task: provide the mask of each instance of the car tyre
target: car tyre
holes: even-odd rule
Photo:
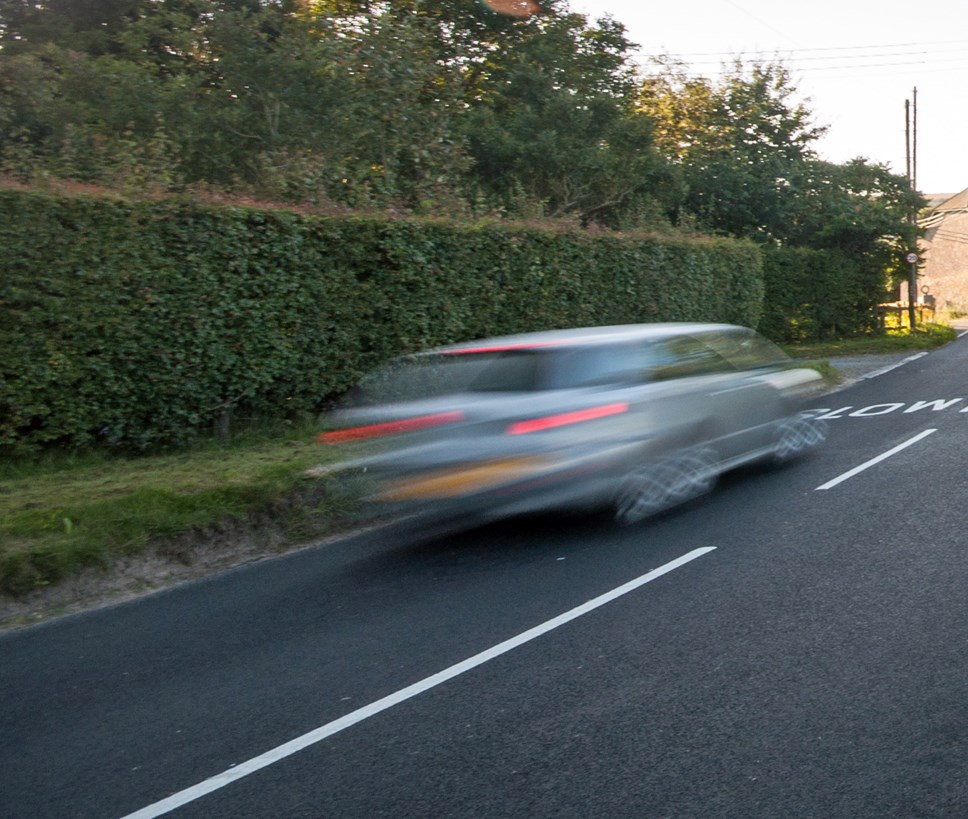
[[[615,518],[620,524],[629,525],[637,523],[659,512],[697,497],[711,490],[716,481],[715,454],[710,448],[696,447],[685,451],[678,456],[633,468],[622,479],[614,502]]]
[[[673,477],[664,464],[651,464],[638,467],[630,471],[622,478],[615,500],[615,518],[621,525],[632,525],[662,510],[668,504],[669,490]]]
[[[775,429],[773,448],[773,459],[775,463],[780,464],[786,463],[817,447],[826,440],[828,427],[826,422],[806,415],[801,415],[784,421]]]
[[[715,484],[718,474],[715,466],[716,462],[716,456],[715,451],[707,447],[693,447],[684,452],[675,460],[678,478],[672,488],[671,500],[676,503],[687,501],[709,492]]]

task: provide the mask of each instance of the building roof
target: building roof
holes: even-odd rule
[[[961,211],[968,208],[968,188],[959,193],[955,194],[938,205],[933,209],[933,212]]]
[[[968,188],[959,193],[952,195],[932,207],[930,213],[924,218],[919,220],[919,225],[923,228],[927,229],[935,226],[946,218],[945,217],[954,213],[963,213],[968,212]]]

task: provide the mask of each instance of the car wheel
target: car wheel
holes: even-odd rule
[[[826,422],[804,415],[783,421],[777,428],[774,434],[773,458],[776,463],[781,464],[789,461],[820,445],[825,441],[828,428]]]
[[[687,501],[709,491],[714,485],[717,475],[715,467],[715,453],[706,447],[695,447],[672,458],[637,467],[629,471],[622,479],[614,503],[616,521],[624,525],[634,524],[670,507]]]
[[[641,521],[664,508],[668,504],[669,486],[673,478],[662,464],[651,464],[633,469],[622,478],[615,500],[615,518],[620,524],[629,525]]]
[[[695,447],[687,450],[675,459],[675,467],[677,474],[677,479],[672,487],[671,498],[672,502],[683,502],[699,496],[711,490],[715,484],[718,474],[715,466],[716,462],[716,453],[708,447]]]

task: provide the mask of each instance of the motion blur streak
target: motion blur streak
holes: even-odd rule
[[[380,499],[386,501],[401,501],[428,498],[441,498],[456,497],[466,492],[475,491],[530,476],[540,471],[548,469],[552,462],[548,458],[526,457],[502,459],[474,466],[442,471],[430,475],[391,484],[380,494]]]
[[[509,16],[520,18],[524,18],[540,12],[540,6],[533,0],[481,0],[482,4],[491,10],[495,12]]]
[[[528,350],[548,346],[566,343],[563,341],[557,342],[510,344],[483,346],[478,346],[447,351],[442,354],[446,355],[467,355],[498,352],[504,352],[514,350]]]

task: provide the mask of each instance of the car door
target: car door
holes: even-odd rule
[[[702,418],[695,434],[702,442],[712,444],[724,463],[739,460],[768,446],[772,432],[771,422],[777,415],[775,391],[753,371],[740,370],[711,343],[712,334],[688,334],[669,339],[665,344],[667,351],[667,363],[655,370],[655,379],[674,383],[676,400],[669,402],[669,409],[681,417]]]

